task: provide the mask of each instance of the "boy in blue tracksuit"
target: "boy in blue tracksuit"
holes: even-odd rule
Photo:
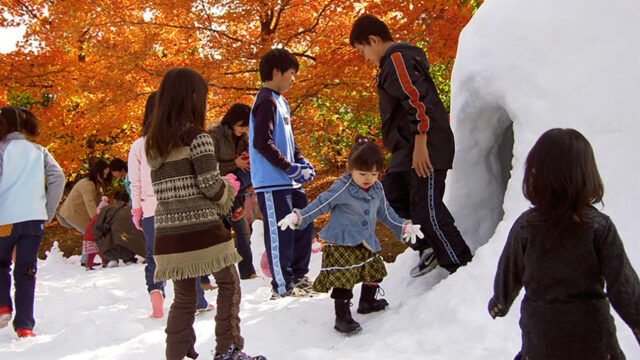
[[[280,230],[276,224],[295,208],[304,208],[308,202],[301,184],[311,180],[315,174],[313,167],[304,157],[294,141],[289,108],[286,100],[281,94],[289,89],[299,68],[298,60],[285,49],[273,49],[263,56],[259,64],[260,78],[265,83],[256,96],[250,113],[249,130],[249,156],[251,160],[251,180],[258,197],[259,206],[263,216],[265,245],[272,277],[272,299],[293,295],[302,296],[310,294],[311,282],[307,277],[314,227],[310,226],[303,230]]]

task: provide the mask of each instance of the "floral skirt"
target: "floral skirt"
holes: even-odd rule
[[[362,245],[352,247],[333,244],[329,243],[325,243],[323,250],[321,270],[313,285],[313,290],[317,292],[327,292],[333,288],[351,289],[357,284],[363,282],[380,282],[387,274],[382,258]]]
[[[99,252],[99,249],[96,241],[83,241],[82,244],[83,242],[82,250],[83,254],[95,254]]]

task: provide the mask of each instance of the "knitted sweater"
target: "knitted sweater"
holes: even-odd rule
[[[152,153],[147,154],[151,172],[152,186],[158,202],[155,212],[155,240],[154,257],[156,264],[155,281],[180,280],[210,274],[240,261],[241,257],[236,251],[230,232],[224,227],[220,216],[230,211],[234,196],[234,189],[226,180],[220,177],[214,154],[214,145],[210,136],[201,129],[191,126],[182,136],[183,147],[176,148],[165,158],[160,158]]]

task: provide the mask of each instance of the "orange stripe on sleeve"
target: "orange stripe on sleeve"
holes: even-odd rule
[[[430,120],[426,113],[426,108],[424,104],[419,101],[419,93],[418,91],[411,81],[400,53],[396,52],[391,55],[396,72],[397,75],[404,92],[409,96],[411,105],[416,109],[416,117],[419,121],[418,129],[422,135],[426,134],[430,125]]]

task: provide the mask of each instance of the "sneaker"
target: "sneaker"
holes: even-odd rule
[[[95,270],[93,267],[86,267],[85,270],[88,271]]]
[[[118,260],[111,260],[107,262],[106,267],[108,268],[112,268],[120,266]]]
[[[136,262],[138,261],[136,257],[134,257],[130,259],[123,260],[123,263],[126,265],[138,263]]]
[[[291,295],[291,291],[288,291],[283,294],[278,293],[277,291],[272,289],[271,294],[270,300],[275,300],[287,297]]]
[[[413,268],[410,272],[410,276],[415,277],[419,277],[424,275],[434,270],[438,265],[437,258],[436,260],[435,253],[431,250],[427,250],[421,256],[419,264]]]
[[[32,330],[28,329],[16,329],[17,334],[19,338],[34,337],[35,337],[35,335]]]
[[[300,297],[312,297],[318,293],[312,289],[313,285],[313,281],[312,281],[306,276],[294,283],[294,290],[298,290],[299,296]]]
[[[12,316],[12,312],[10,307],[7,305],[0,307],[0,328],[3,328],[7,326],[10,321]]]
[[[235,345],[232,345],[230,349],[224,354],[214,354],[214,360],[267,360],[267,358],[261,355],[256,356],[252,356],[248,355],[237,349]]]
[[[215,309],[214,305],[212,304],[207,304],[207,306],[202,308],[197,308],[196,310],[196,314],[199,314],[203,312],[207,312]]]

